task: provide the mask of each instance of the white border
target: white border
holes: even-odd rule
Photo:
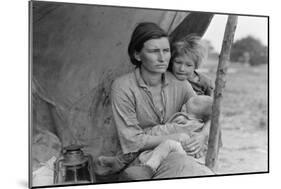
[[[22,0],[7,1],[1,2],[0,18],[1,27],[0,31],[1,43],[1,71],[0,75],[1,87],[1,104],[0,109],[1,141],[0,182],[1,188],[20,188],[27,187],[27,178],[28,160],[27,155],[28,137],[28,90],[27,86],[28,80],[28,66],[27,62],[28,58],[28,1]],[[219,177],[190,179],[182,180],[173,180],[119,184],[112,184],[72,187],[66,188],[112,188],[116,189],[133,188],[159,187],[170,188],[218,188],[265,188],[273,186],[280,186],[280,181],[277,183],[280,178],[279,169],[280,171],[280,122],[277,115],[278,111],[277,107],[280,103],[280,86],[279,82],[280,68],[281,63],[278,56],[280,47],[278,41],[280,41],[280,6],[273,2],[279,1],[255,1],[235,0],[231,1],[215,0],[201,0],[191,1],[185,0],[155,1],[147,0],[135,1],[113,0],[64,0],[68,2],[113,5],[157,8],[176,9],[215,12],[219,12],[266,15],[270,15],[270,74],[271,78],[270,87],[270,114],[270,141],[271,159],[270,174],[250,175]],[[56,0],[60,3],[65,1]]]

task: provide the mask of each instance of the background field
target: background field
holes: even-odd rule
[[[268,171],[268,72],[267,65],[263,65],[254,67],[245,66],[237,63],[231,63],[228,70],[227,77],[226,87],[223,94],[223,98],[221,110],[221,122],[223,146],[219,152],[218,173],[221,174],[235,173],[256,172]],[[218,59],[212,58],[205,63],[200,70],[210,77],[215,81],[216,70]]]

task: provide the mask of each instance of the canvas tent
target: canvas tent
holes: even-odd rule
[[[85,145],[85,151],[95,157],[99,155],[111,155],[117,153],[120,149],[111,112],[110,99],[110,89],[112,81],[117,77],[133,69],[127,54],[127,47],[132,31],[138,22],[148,21],[157,23],[168,32],[173,40],[191,33],[195,33],[202,36],[210,23],[213,15],[208,13],[128,8],[117,7],[39,2],[33,1],[31,12],[31,48],[32,52],[31,61],[31,92],[32,98],[31,105],[31,131],[32,135],[31,140],[32,164],[33,170],[37,168],[40,162],[44,162],[54,156],[58,156],[61,148],[74,142]]]

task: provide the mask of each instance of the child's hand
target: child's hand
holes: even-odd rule
[[[193,156],[197,159],[201,158],[204,154],[203,155],[203,151],[200,151]]]

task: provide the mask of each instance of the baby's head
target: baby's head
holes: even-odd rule
[[[212,107],[213,101],[212,97],[204,95],[200,95],[192,97],[191,97],[186,104],[186,109],[187,113],[192,115],[196,118],[201,120],[204,122],[205,122],[209,121],[212,111]]]

